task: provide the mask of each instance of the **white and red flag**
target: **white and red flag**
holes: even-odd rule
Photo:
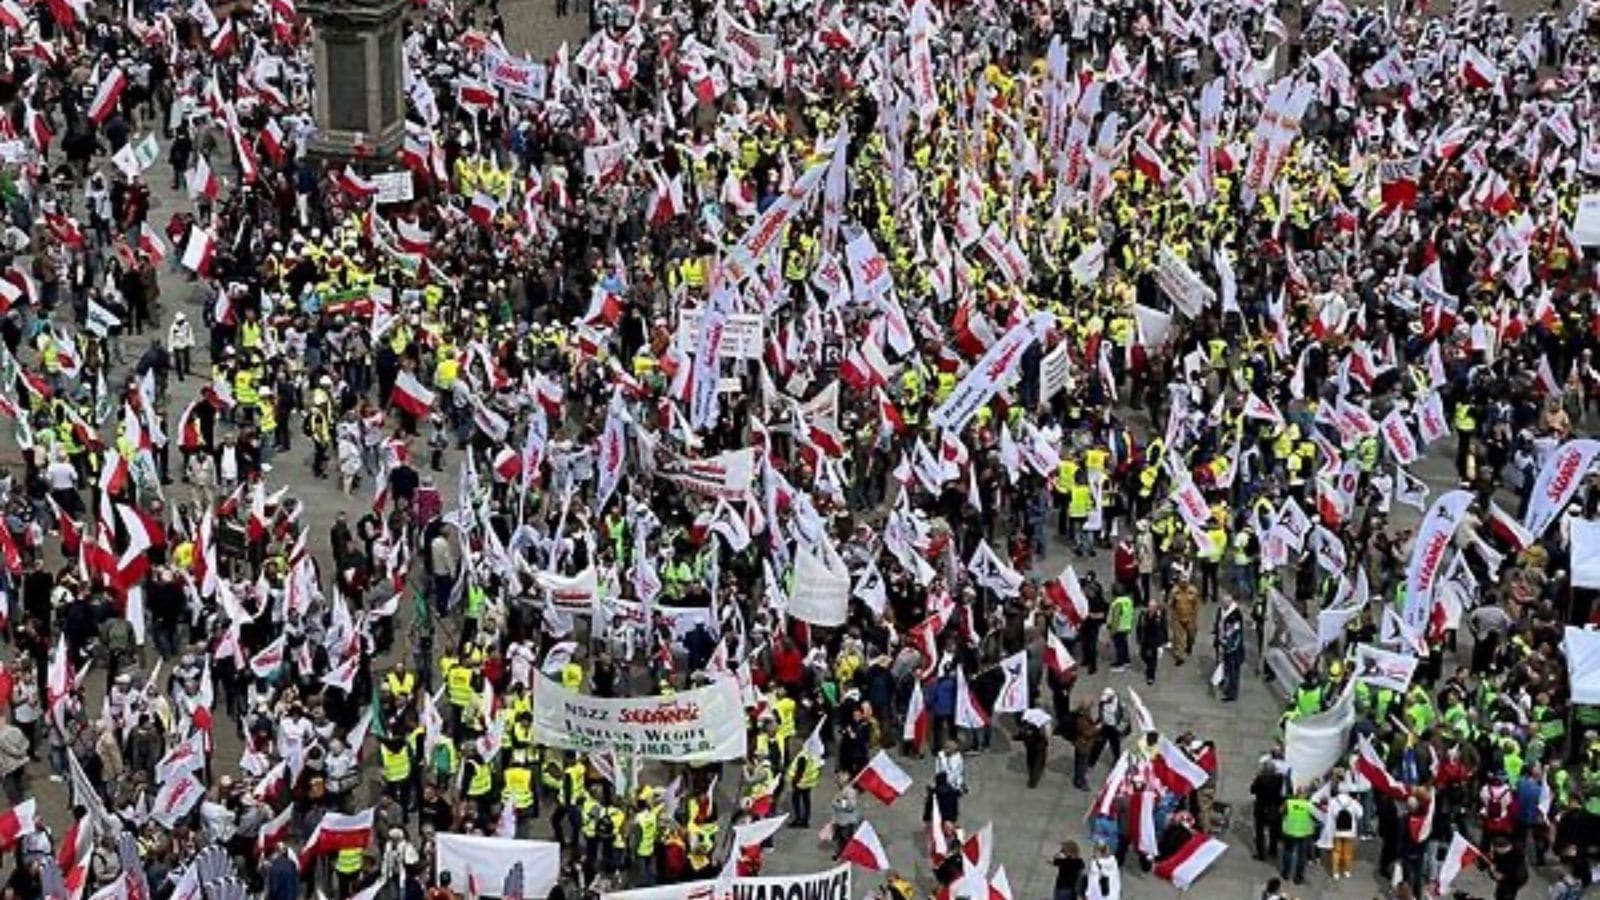
[[[1058,578],[1045,585],[1045,594],[1074,628],[1079,627],[1089,613],[1087,599],[1073,567],[1069,564]]]
[[[957,727],[975,729],[986,727],[990,724],[989,713],[985,710],[968,684],[963,669],[958,666],[956,670],[956,697],[955,720]]]
[[[926,705],[920,681],[914,681],[912,692],[906,714],[902,737],[903,741],[919,751],[926,741],[931,729],[931,714]]]
[[[884,751],[880,750],[854,780],[854,785],[887,805],[892,803],[910,789],[913,783],[912,777],[893,761]]]
[[[1353,763],[1356,771],[1378,792],[1395,799],[1403,799],[1410,793],[1405,785],[1390,774],[1368,739],[1363,735],[1358,742],[1357,753]]]
[[[409,370],[402,370],[397,377],[393,386],[390,398],[393,403],[412,415],[421,418],[427,416],[433,407],[436,398],[434,392],[423,386]]]
[[[0,814],[0,852],[5,852],[14,847],[21,838],[33,834],[37,829],[36,799],[30,799]]]
[[[379,188],[375,182],[358,174],[347,164],[343,169],[334,173],[334,180],[341,190],[355,199],[364,201],[376,196]]]
[[[1188,889],[1228,848],[1226,844],[1204,833],[1194,834],[1174,855],[1154,866],[1157,877],[1170,881],[1179,891]]]
[[[870,871],[887,871],[890,867],[887,854],[871,823],[863,820],[838,855],[838,860],[851,862]]]
[[[202,276],[208,276],[215,251],[215,239],[209,231],[197,225],[191,228],[187,243],[181,261],[181,265]]]
[[[89,118],[97,124],[103,123],[115,110],[121,96],[127,85],[127,76],[120,66],[114,66],[102,76],[88,111]]]
[[[1157,779],[1173,793],[1183,797],[1209,782],[1209,773],[1169,739],[1164,736],[1159,739],[1157,753],[1152,760],[1152,769]]]
[[[1468,841],[1458,832],[1453,832],[1452,839],[1438,873],[1436,896],[1442,897],[1449,896],[1454,881],[1461,871],[1474,863],[1487,860],[1483,853],[1474,845]]]
[[[366,849],[373,833],[374,809],[369,809],[353,815],[328,812],[320,820],[300,852],[300,864],[302,871],[316,858],[348,849]]]

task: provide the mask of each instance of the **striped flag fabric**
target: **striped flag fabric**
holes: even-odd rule
[[[1196,833],[1175,854],[1155,865],[1156,876],[1171,882],[1179,891],[1186,890],[1228,849],[1226,844],[1204,833]]]

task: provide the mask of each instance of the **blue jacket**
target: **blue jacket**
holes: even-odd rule
[[[1541,783],[1525,774],[1518,782],[1516,793],[1518,807],[1517,814],[1518,821],[1525,825],[1536,824],[1540,819],[1539,802],[1542,791]]]
[[[267,874],[265,900],[297,900],[299,892],[298,870],[287,855],[277,857],[270,866]]]
[[[954,676],[943,676],[936,680],[927,695],[927,704],[931,715],[938,716],[951,716],[955,715],[956,695],[956,684]]]

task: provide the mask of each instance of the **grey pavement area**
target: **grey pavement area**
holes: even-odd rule
[[[1188,729],[1217,744],[1221,766],[1217,798],[1234,806],[1227,853],[1190,892],[1199,898],[1257,898],[1272,870],[1267,863],[1252,860],[1248,787],[1258,758],[1275,740],[1281,702],[1260,680],[1247,676],[1238,703],[1224,705],[1210,694],[1206,680],[1212,664],[1202,649],[1198,659],[1181,668],[1164,661],[1155,685],[1147,689],[1137,671],[1082,676],[1073,696],[1093,697],[1104,687],[1135,687],[1150,707],[1159,728],[1171,735]],[[1071,839],[1088,849],[1085,815],[1090,795],[1070,787],[1071,747],[1059,739],[1052,741],[1047,775],[1037,789],[1027,789],[1021,746],[1004,736],[1011,723],[1001,723],[990,751],[968,756],[969,793],[961,801],[961,824],[971,831],[993,821],[997,838],[996,861],[1006,867],[1017,900],[1050,898],[1055,873],[1049,860],[1063,841]],[[290,486],[290,496],[303,503],[315,554],[328,559],[328,533],[339,510],[358,515],[370,502],[369,487],[345,497],[335,482],[312,477],[309,444],[295,429],[295,450],[274,457],[270,483]],[[932,777],[932,762],[928,758],[900,761],[918,781],[912,792],[887,808],[864,796],[861,811],[875,826],[895,867],[929,890],[933,879],[923,848],[922,796]],[[576,53],[587,23],[581,11],[560,19],[554,15],[554,0],[511,0],[503,5],[511,47],[540,56],[553,53],[565,39]],[[784,830],[766,860],[765,874],[809,872],[829,867],[831,850],[812,833]],[[1357,878],[1335,884],[1315,867],[1306,885],[1292,891],[1299,898],[1357,898],[1378,896],[1381,887],[1373,878],[1376,843],[1360,846]],[[64,784],[50,781],[42,761],[29,767],[30,785],[48,825],[59,832],[68,821],[69,801]],[[200,321],[194,285],[166,269],[161,276],[161,328],[181,309]],[[175,209],[189,208],[187,196],[167,189],[169,170],[164,160],[149,174],[153,195],[152,221],[163,224]],[[1173,897],[1177,892],[1170,884],[1130,868],[1124,873],[1123,896],[1132,900]],[[1452,483],[1448,438],[1414,469],[1437,493]],[[214,771],[223,774],[236,766],[241,747],[231,723],[218,722]],[[169,435],[177,412],[197,393],[203,381],[193,376],[171,387]],[[411,603],[402,603],[395,650],[374,669],[384,671],[397,654],[408,653]],[[1040,578],[1054,577],[1069,558],[1064,546],[1054,542],[1033,573]],[[815,799],[814,827],[825,822],[832,791],[826,778]],[[449,470],[436,480],[452,504],[459,453],[450,452]],[[17,466],[18,456],[8,429],[0,429],[0,464]],[[105,689],[104,673],[94,672],[87,679],[90,708],[98,708]],[[1485,896],[1493,889],[1481,875],[1467,874],[1456,888]],[[1110,584],[1110,553],[1103,552],[1092,560],[1072,562],[1096,571]],[[154,334],[122,338],[130,362]],[[855,892],[858,897],[880,882],[874,874],[857,870]],[[1412,510],[1396,506],[1396,524],[1409,528],[1417,517]],[[209,371],[205,340],[196,349],[195,370]],[[376,753],[368,763],[368,789],[377,795]],[[175,500],[188,500],[188,487],[176,482],[168,494]],[[1104,759],[1090,780],[1098,788],[1110,764]],[[731,808],[735,786],[726,779],[723,808]],[[536,825],[535,837],[549,838],[549,822]],[[155,662],[154,648],[146,648],[144,672]],[[226,161],[212,160],[219,173],[227,170]],[[1535,879],[1526,891],[1542,890]]]

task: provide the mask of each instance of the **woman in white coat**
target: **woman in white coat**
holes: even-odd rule
[[[1087,865],[1085,895],[1090,900],[1120,900],[1121,880],[1119,868],[1110,848],[1103,844],[1097,844],[1093,856]]]

